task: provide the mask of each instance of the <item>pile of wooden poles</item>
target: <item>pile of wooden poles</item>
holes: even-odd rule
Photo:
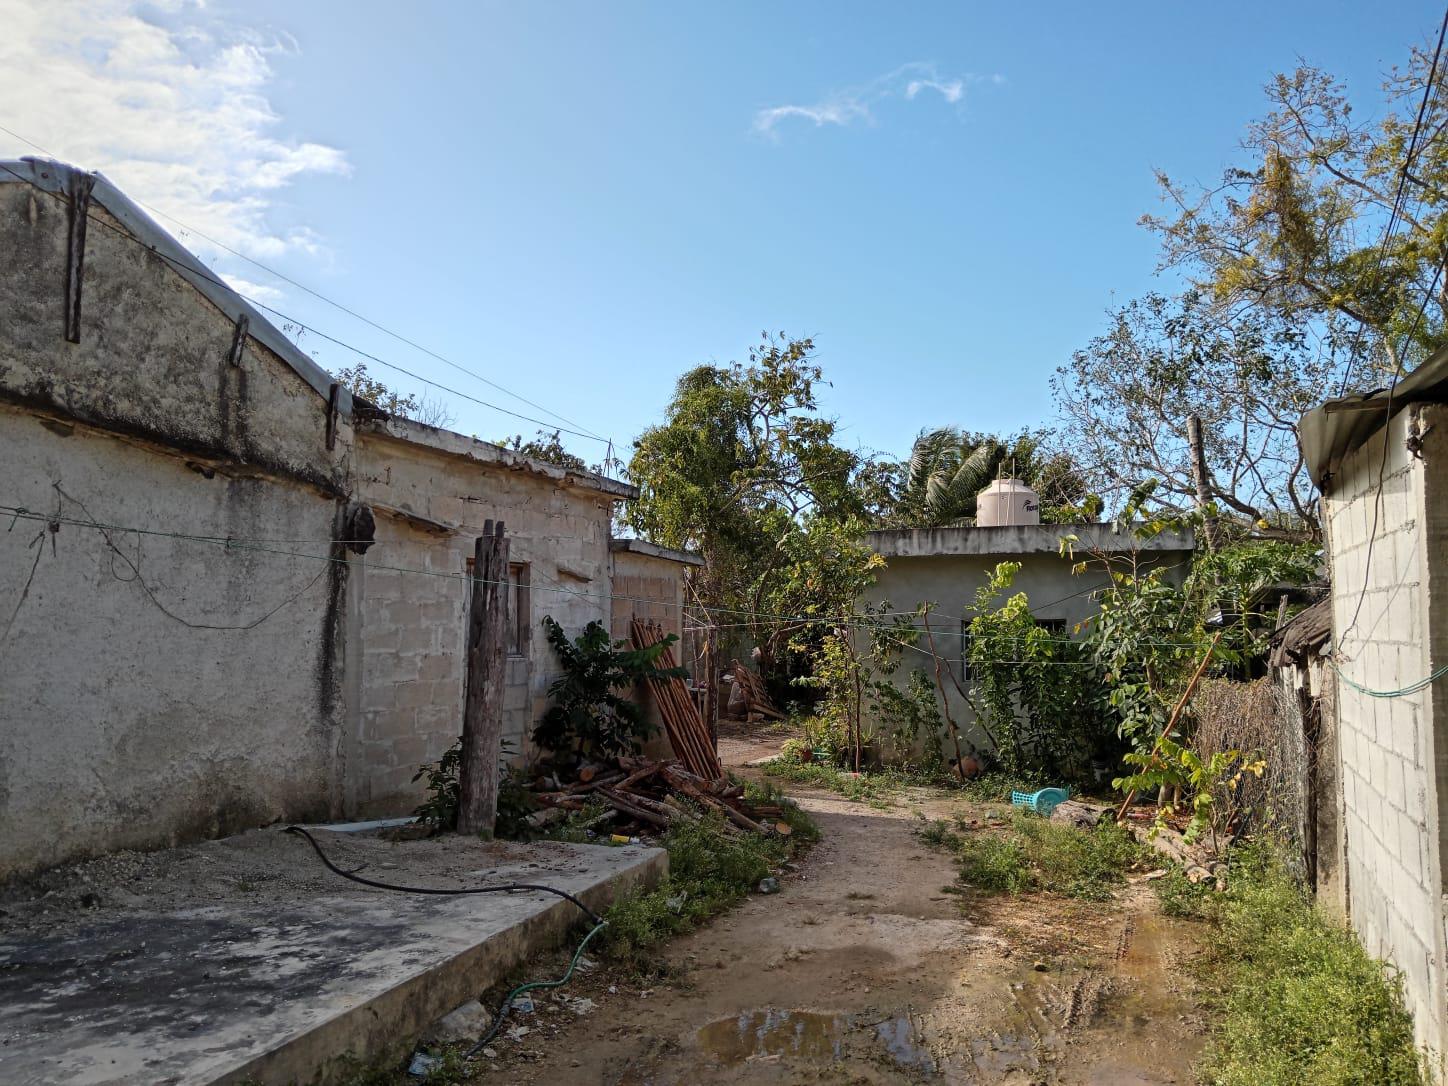
[[[578,771],[579,780],[564,785],[554,777],[544,777],[534,783],[534,796],[544,811],[568,812],[582,810],[592,802],[607,807],[615,828],[632,821],[647,830],[665,830],[679,820],[697,820],[706,810],[720,812],[732,827],[753,833],[789,835],[791,827],[782,819],[783,807],[775,805],[749,805],[743,797],[743,786],[723,777],[709,781],[696,775],[674,760],[656,760],[624,757],[613,765],[586,765]],[[541,817],[540,824],[554,819]]]
[[[676,678],[649,678],[648,683],[657,703],[671,747],[689,773],[706,781],[716,781],[723,775],[710,733],[682,679]],[[631,618],[630,631],[633,645],[638,649],[648,648],[664,640],[666,633],[660,626],[644,622],[636,615]],[[668,646],[657,661],[658,668],[671,669],[678,666],[673,647]]]
[[[777,709],[770,698],[761,677],[736,660],[732,664],[732,675],[746,706],[746,719],[760,718],[778,720],[784,719],[784,714]]]

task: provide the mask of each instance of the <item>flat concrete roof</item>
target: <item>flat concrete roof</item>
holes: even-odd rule
[[[347,1070],[338,1058],[351,1053],[365,1066],[380,1057],[399,1057],[442,1016],[473,998],[536,952],[589,925],[575,904],[538,891],[456,897],[421,896],[363,887],[326,870],[305,840],[271,828],[216,841],[153,853],[118,853],[46,873],[27,888],[7,887],[0,902],[0,1081],[9,1086],[264,1083],[335,1081]],[[652,885],[667,869],[667,854],[659,848],[492,842],[450,834],[424,840],[391,841],[375,834],[312,831],[337,866],[382,881],[444,888],[514,882],[550,885],[577,895],[596,911],[636,884]]]
[[[611,551],[632,553],[695,567],[704,565],[702,557],[693,553],[661,546],[645,540],[636,538],[613,538],[608,542]]]
[[[984,557],[1059,553],[1063,536],[1077,536],[1075,547],[1078,553],[1094,550],[1112,553],[1138,552],[1157,553],[1190,552],[1195,544],[1192,532],[1163,532],[1150,539],[1139,538],[1131,533],[1115,531],[1110,523],[1053,524],[979,527],[967,526],[882,530],[866,533],[865,542],[875,552],[887,558]]]
[[[629,484],[592,472],[567,468],[524,456],[487,441],[398,416],[385,419],[360,421],[354,425],[358,433],[375,435],[473,461],[488,466],[528,472],[564,485],[572,485],[619,499],[637,498],[638,489]]]

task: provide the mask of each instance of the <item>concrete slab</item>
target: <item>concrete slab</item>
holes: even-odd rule
[[[0,894],[0,1081],[10,1086],[134,1084],[308,1083],[338,1077],[348,1054],[364,1061],[400,1054],[441,1017],[540,949],[586,927],[581,912],[568,901],[537,892],[429,898],[361,887],[325,870],[304,840],[271,829],[155,854],[119,854],[62,869]],[[317,837],[337,865],[383,881],[434,886],[460,886],[519,881],[557,886],[599,910],[625,889],[657,882],[668,862],[662,849],[480,841],[456,837],[400,842],[370,834],[318,832]]]

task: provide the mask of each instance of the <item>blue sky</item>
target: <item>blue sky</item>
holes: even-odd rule
[[[742,358],[763,329],[815,336],[830,385],[822,397],[852,445],[903,454],[920,427],[950,423],[998,432],[1052,421],[1048,375],[1102,327],[1106,307],[1158,286],[1155,242],[1135,221],[1158,206],[1152,169],[1210,182],[1230,159],[1245,123],[1263,110],[1262,83],[1301,57],[1342,74],[1361,103],[1376,106],[1379,75],[1435,30],[1442,10],[1426,3],[1118,4],[923,4],[283,3],[0,0],[0,21],[14,31],[0,47],[0,123],[67,159],[104,170],[136,197],[622,446],[662,414],[676,376],[693,363]],[[539,414],[195,238],[187,239],[245,290],[337,338],[482,399]],[[453,398],[454,428],[489,438],[537,427]],[[357,359],[314,335],[303,342],[330,369]],[[426,389],[373,363],[374,374],[408,392]],[[34,153],[0,132],[0,154]],[[591,462],[601,445],[568,439]]]

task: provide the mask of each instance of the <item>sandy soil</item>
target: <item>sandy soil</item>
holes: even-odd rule
[[[605,1084],[623,1086],[710,1083],[1037,1083],[1055,1086],[1131,1086],[1193,1082],[1190,1067],[1203,1041],[1191,993],[1181,988],[1181,960],[1192,953],[1189,932],[1158,914],[1148,887],[1134,884],[1107,905],[1047,897],[985,898],[959,894],[951,859],[915,839],[921,817],[989,818],[992,809],[943,793],[911,792],[886,811],[811,790],[793,791],[824,831],[822,842],[783,878],[780,894],[755,897],[711,926],[674,942],[664,953],[671,979],[648,987],[598,966],[555,995],[538,998],[534,1013],[518,1015],[492,1048],[476,1082]],[[721,735],[721,756],[736,768],[777,749],[782,734]],[[542,976],[559,966],[556,960],[536,965]]]

